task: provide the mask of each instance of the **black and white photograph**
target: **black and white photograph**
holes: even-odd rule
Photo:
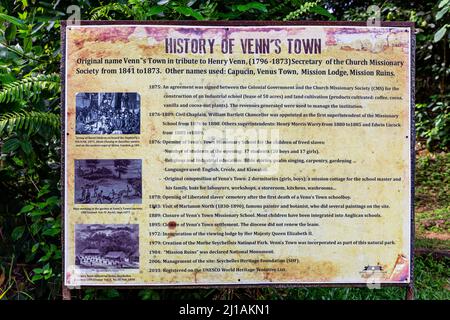
[[[113,93],[103,92],[101,93],[78,93],[76,96],[76,134],[140,134],[140,95],[137,93]]]
[[[86,159],[82,160],[75,160],[75,204],[138,204],[142,203],[142,160],[138,159]]]
[[[109,270],[120,269],[139,269],[139,224],[75,224],[75,265],[83,269],[105,269]]]

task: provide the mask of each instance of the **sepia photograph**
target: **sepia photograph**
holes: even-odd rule
[[[83,160],[75,160],[75,204],[138,204],[142,202],[142,161],[139,159],[87,159]]]
[[[75,224],[75,265],[83,269],[105,269],[109,270],[126,269],[139,269],[139,224]]]
[[[138,93],[114,93],[102,92],[100,93],[78,93],[76,96],[76,134],[140,134],[140,97]]]

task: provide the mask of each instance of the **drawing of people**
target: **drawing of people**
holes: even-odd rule
[[[91,196],[90,191],[87,187],[85,201],[83,202],[87,203],[90,203],[91,201]]]
[[[122,201],[123,191],[122,191],[118,193],[117,196],[115,203],[122,203]]]
[[[102,203],[103,197],[103,190],[100,190],[100,191],[97,196],[96,202],[94,203]]]
[[[80,188],[82,189],[81,197],[81,201],[85,201],[86,193],[86,191],[84,187]]]

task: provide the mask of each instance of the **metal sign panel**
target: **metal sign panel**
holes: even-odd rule
[[[413,103],[414,38],[412,23],[383,23],[379,28],[360,23],[190,22],[107,22],[63,25],[63,114],[64,282],[66,287],[91,286],[263,286],[409,285],[412,277]]]

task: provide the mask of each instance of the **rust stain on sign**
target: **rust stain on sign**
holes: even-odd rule
[[[168,224],[169,229],[175,229],[177,225],[176,221],[170,221]]]

